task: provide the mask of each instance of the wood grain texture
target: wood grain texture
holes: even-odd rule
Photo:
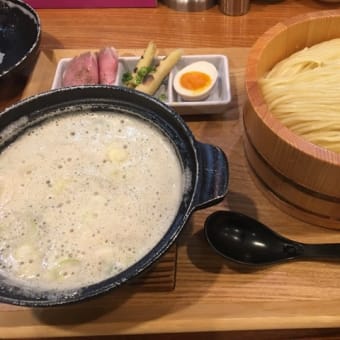
[[[245,127],[243,135],[245,151],[246,157],[251,168],[253,176],[259,187],[266,196],[282,210],[298,218],[313,224],[324,226],[331,228],[340,229],[340,216],[339,207],[340,201],[332,197],[321,195],[318,193],[307,189],[294,182],[289,178],[276,171],[260,154],[253,145],[249,138]],[[329,216],[333,216],[332,220]],[[247,113],[244,110],[244,115]]]
[[[310,339],[317,340],[322,339],[335,340],[339,340],[340,330],[338,329],[299,329],[295,330],[279,330],[249,331],[246,330],[242,331],[217,332],[183,333],[159,334],[131,335],[101,336],[100,338],[96,337],[96,339],[105,340],[184,340],[231,340],[251,340],[258,339],[275,340]],[[78,337],[77,340],[90,340],[94,337]],[[42,338],[41,340],[47,339],[51,340],[55,340],[60,338]]]
[[[33,309],[7,305],[0,305],[0,336],[6,338],[56,337],[125,334],[146,334],[165,333],[260,330],[340,327],[340,272],[338,262],[292,262],[255,271],[247,271],[226,262],[210,250],[201,232],[207,215],[218,209],[229,209],[239,211],[259,219],[287,237],[306,242],[340,242],[340,233],[334,230],[318,227],[296,220],[275,207],[255,185],[244,155],[241,120],[243,104],[246,98],[244,88],[244,69],[248,50],[243,48],[188,50],[184,53],[225,53],[230,61],[233,100],[226,114],[184,117],[198,140],[220,146],[227,154],[230,164],[230,188],[226,199],[217,206],[197,211],[192,216],[178,240],[176,287],[173,291],[162,292],[144,291],[137,286],[126,286],[107,294],[82,303],[56,308]],[[35,82],[35,90],[39,91],[51,84],[54,71],[45,71],[42,88]],[[64,54],[60,51],[46,53],[46,58],[53,65]],[[140,49],[133,52],[140,53]]]
[[[298,14],[315,12],[319,10],[339,8],[339,4],[327,4],[314,0],[286,0],[278,4],[271,4],[266,1],[253,0],[248,13],[244,16],[236,17],[223,15],[217,6],[201,12],[183,12],[170,9],[159,0],[157,8],[141,9],[132,8],[94,9],[62,9],[58,10],[42,9],[38,10],[43,30],[42,49],[73,48],[99,48],[109,43],[119,49],[136,47],[137,48],[144,48],[150,40],[154,40],[159,47],[184,47],[188,48],[209,47],[229,47],[233,46],[248,47],[252,45],[258,37],[270,27],[282,20]]]
[[[64,49],[80,49],[99,48],[108,45],[121,49],[139,48],[143,50],[151,39],[161,48],[200,48],[233,47],[251,47],[258,38],[262,34],[269,28],[281,21],[299,14],[310,13],[322,10],[339,8],[339,4],[329,4],[320,2],[316,0],[286,0],[275,4],[260,0],[252,0],[249,11],[245,16],[227,16],[222,14],[217,5],[207,10],[200,12],[180,12],[169,8],[159,1],[157,8],[137,8],[46,9],[38,9],[37,12],[40,18],[42,30],[41,50]],[[24,86],[24,79],[18,84],[8,84],[8,91],[14,89],[5,99],[0,99],[0,110],[17,101]]]
[[[151,268],[144,273],[134,279],[128,283],[131,286],[137,286],[140,291],[144,290],[145,291],[155,292],[164,291],[170,291],[175,289],[176,283],[176,275],[177,253],[177,246],[175,243]]]
[[[222,260],[210,250],[205,241],[201,230],[208,214],[220,208],[236,210],[258,218],[286,236],[305,242],[340,242],[340,236],[336,231],[318,227],[296,220],[275,207],[258,188],[253,180],[244,156],[240,120],[242,107],[245,97],[243,78],[248,50],[232,47],[250,47],[262,33],[281,20],[303,13],[312,13],[320,10],[339,8],[339,4],[328,4],[313,0],[288,0],[275,4],[269,4],[264,1],[252,0],[249,12],[242,17],[230,17],[222,15],[216,6],[206,11],[189,13],[173,11],[162,4],[153,9],[130,9],[38,10],[43,30],[41,48],[47,54],[45,76],[35,85],[37,89],[49,87],[54,70],[47,65],[53,64],[54,53],[47,50],[56,49],[86,49],[112,45],[119,49],[143,49],[150,40],[154,40],[160,48],[170,47],[199,48],[228,53],[230,60],[233,103],[225,115],[185,118],[198,139],[221,146],[227,154],[230,162],[230,188],[228,196],[219,206],[195,212],[179,240],[176,288],[173,292],[143,292],[137,287],[128,287],[82,304],[51,310],[34,310],[2,305],[0,311],[0,338],[37,338],[79,336],[84,339],[106,335],[103,339],[131,340],[208,339],[214,340],[231,339],[339,339],[340,329],[340,271],[337,263],[290,263],[253,272],[247,272],[233,267]],[[0,100],[0,110],[20,99],[25,82],[7,85],[19,89],[20,93]]]

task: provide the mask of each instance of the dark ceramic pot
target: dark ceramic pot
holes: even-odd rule
[[[164,254],[175,241],[194,210],[212,205],[221,201],[227,193],[228,179],[228,165],[226,156],[218,147],[196,141],[194,137],[182,118],[173,109],[156,99],[137,91],[121,87],[99,86],[85,86],[83,87],[66,88],[45,93],[24,100],[5,110],[0,116],[0,143],[1,150],[10,143],[14,143],[17,136],[23,133],[29,128],[40,123],[49,117],[51,112],[56,110],[60,113],[65,114],[86,108],[87,110],[117,112],[135,115],[148,121],[164,133],[173,145],[177,152],[185,174],[185,190],[176,217],[166,233],[159,242],[150,252],[126,270],[101,282],[75,290],[60,293],[40,292],[19,287],[0,277],[0,302],[32,306],[50,306],[79,301],[101,294],[119,286],[143,272]],[[10,135],[3,130],[13,131]]]

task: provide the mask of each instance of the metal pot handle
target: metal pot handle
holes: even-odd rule
[[[219,202],[225,197],[228,187],[229,171],[227,158],[223,151],[218,147],[208,144],[197,142],[196,143],[198,154],[199,171],[198,175],[197,188],[195,199],[195,209],[204,208]]]

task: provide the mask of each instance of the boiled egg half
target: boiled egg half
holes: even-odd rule
[[[209,95],[212,89],[216,82],[218,75],[216,67],[212,63],[205,61],[198,61],[193,63],[186,66],[182,69],[175,75],[173,85],[176,92],[180,95],[183,100],[194,101],[206,99]]]

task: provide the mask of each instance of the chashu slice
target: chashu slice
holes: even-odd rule
[[[62,86],[66,87],[68,86],[89,85],[98,84],[99,80],[98,62],[96,54],[93,52],[86,52],[73,58],[68,64],[63,74],[62,81]]]
[[[116,50],[112,47],[104,47],[99,51],[98,55],[99,77],[99,82],[100,84],[109,85],[113,85],[115,82],[117,76],[118,64],[118,54]]]

